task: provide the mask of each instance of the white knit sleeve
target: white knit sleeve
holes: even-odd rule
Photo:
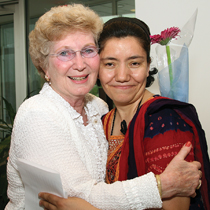
[[[15,209],[21,210],[26,208],[24,208],[25,202],[25,193],[22,181],[19,174],[17,170],[17,166],[12,163],[14,161],[14,157],[15,156],[11,155],[10,156],[7,166],[7,170],[8,188],[7,192],[9,199],[10,197],[10,201],[5,208],[5,210],[17,210]],[[12,153],[14,152],[10,153],[10,154],[14,154]],[[13,159],[13,161],[10,160]]]
[[[97,183],[88,172],[85,164],[82,159],[75,142],[81,141],[76,137],[76,130],[71,121],[68,121],[69,117],[66,111],[58,110],[50,108],[49,104],[42,104],[44,109],[39,108],[36,104],[31,104],[21,108],[17,114],[14,127],[10,152],[10,159],[8,165],[8,180],[9,184],[8,189],[8,194],[10,201],[6,208],[8,210],[24,209],[24,189],[22,183],[16,164],[17,158],[21,158],[29,160],[41,165],[54,169],[60,173],[64,190],[71,196],[81,197],[100,209],[134,209],[157,208],[161,208],[161,203],[154,175],[152,173],[135,179],[123,182],[116,182],[112,184]],[[86,146],[81,145],[82,152],[87,150]]]
[[[108,185],[104,183],[100,183],[94,186],[91,193],[89,197],[89,202],[95,206],[101,209],[136,209],[141,210],[151,208],[161,208],[162,204],[157,187],[156,181],[155,177],[153,173],[150,173],[143,176],[134,179],[121,182],[116,182],[112,184]]]

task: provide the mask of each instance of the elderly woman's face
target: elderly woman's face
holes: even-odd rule
[[[90,53],[91,51],[85,49],[91,49],[96,47],[92,33],[90,32],[85,33],[80,31],[75,32],[67,34],[62,40],[56,41],[53,44],[50,51],[51,56],[49,56],[49,64],[45,72],[45,73],[50,79],[52,88],[66,100],[70,102],[75,99],[81,98],[91,90],[95,84],[97,79],[100,59],[98,53],[93,57],[86,57],[82,56],[80,52],[76,52],[75,56],[70,60],[64,61],[68,54],[69,50],[78,51],[82,50],[86,53]]]
[[[140,44],[138,40],[134,37],[129,36],[125,38],[111,38],[106,42],[103,50],[100,54],[100,58],[101,62],[100,65],[99,76],[101,83],[102,87],[109,97],[113,100],[115,104],[119,104],[124,105],[132,103],[139,99],[145,89],[147,77],[149,74],[149,65],[147,62],[147,56],[145,51]]]

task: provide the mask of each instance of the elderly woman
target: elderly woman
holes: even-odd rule
[[[155,95],[145,89],[154,81],[152,75],[157,72],[156,69],[150,70],[150,32],[148,26],[143,22],[134,18],[115,18],[106,23],[99,40],[101,64],[100,64],[99,77],[103,88],[109,97],[113,100],[116,107],[103,117],[104,128],[109,144],[106,178],[106,182],[111,184],[116,182],[134,178],[150,172],[156,174],[160,174],[165,170],[167,165],[178,152],[185,142],[189,141],[193,144],[193,148],[187,158],[188,161],[199,160],[202,164],[202,187],[198,186],[197,196],[193,199],[190,206],[190,198],[174,196],[167,199],[163,199],[163,209],[174,210],[190,209],[209,209],[209,169],[210,165],[206,147],[206,142],[203,131],[198,120],[197,115],[193,106],[188,104]],[[74,199],[63,199],[47,194],[41,194],[48,202],[40,201],[48,209],[69,210],[74,202]],[[144,189],[146,194],[148,189]],[[78,203],[77,208],[80,208]]]
[[[155,177],[153,173],[131,180],[122,182],[116,182],[111,185],[104,183],[107,157],[107,145],[101,121],[101,116],[108,112],[107,105],[100,99],[88,93],[93,87],[97,79],[100,59],[98,53],[97,39],[102,29],[102,23],[99,17],[91,10],[81,5],[67,5],[53,8],[42,16],[36,24],[35,29],[29,34],[31,59],[41,75],[47,80],[39,94],[25,101],[20,107],[16,116],[12,137],[8,167],[8,194],[10,201],[6,207],[7,210],[24,209],[25,197],[24,187],[17,166],[17,159],[22,158],[58,171],[61,176],[63,187],[69,196],[76,196],[85,199],[98,208],[105,209],[158,208],[162,205]],[[193,194],[199,178],[199,163],[189,164],[183,160],[186,154],[181,154],[169,165],[168,170],[161,175],[163,197],[175,195],[188,195]],[[183,172],[179,168],[184,166],[186,174],[179,177]],[[171,180],[166,178],[172,173]],[[190,179],[193,183],[187,183]]]

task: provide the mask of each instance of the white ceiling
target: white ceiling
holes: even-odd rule
[[[117,8],[117,15],[135,13],[130,11],[135,8],[135,0],[73,0],[75,1],[69,0],[25,0],[28,4],[29,12],[29,16],[32,17],[38,17],[47,11],[53,6],[69,4],[74,3],[81,3],[87,5],[85,6],[89,6],[101,16],[108,16],[113,15],[112,7]],[[0,24],[5,23],[12,22],[13,20],[13,16],[11,15],[7,15],[12,13],[10,9],[7,9],[13,6],[11,5],[2,6],[5,4],[17,3],[19,1],[17,0],[0,0]]]

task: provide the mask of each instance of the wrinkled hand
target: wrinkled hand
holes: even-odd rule
[[[62,198],[52,194],[43,192],[38,194],[41,199],[39,203],[40,207],[41,206],[46,210],[85,210],[83,209],[90,210],[99,210],[90,204],[86,201],[80,198],[75,197],[67,198],[69,199]]]
[[[192,147],[191,143],[190,146],[185,146],[188,144],[185,144],[180,151],[172,160],[165,170],[160,176],[161,177],[162,189],[162,198],[169,198],[175,196],[189,197],[187,196],[195,197],[196,195],[195,191],[199,183],[199,179],[201,178],[202,174],[202,172],[198,169],[202,168],[200,163],[196,161],[192,162],[188,162],[184,160],[187,155],[190,151]]]

